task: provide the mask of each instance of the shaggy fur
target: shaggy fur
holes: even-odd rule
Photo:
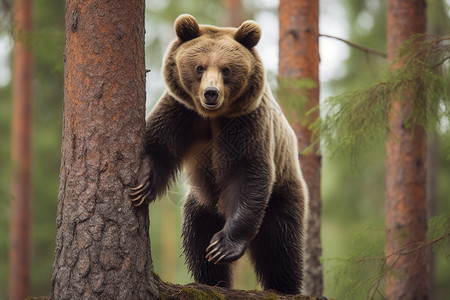
[[[301,289],[303,260],[302,248],[307,202],[307,189],[299,167],[296,137],[275,101],[266,83],[262,63],[254,47],[260,41],[261,29],[254,21],[246,21],[238,28],[222,28],[198,24],[192,16],[182,15],[175,21],[175,30],[178,37],[170,46],[164,60],[164,74],[168,89],[148,116],[145,137],[145,151],[139,175],[138,186],[132,190],[131,199],[136,206],[150,202],[166,191],[177,172],[183,168],[187,174],[190,190],[184,207],[183,242],[187,265],[197,282],[227,287],[231,286],[231,263],[241,257],[248,248],[257,276],[263,287],[285,293],[298,293]]]

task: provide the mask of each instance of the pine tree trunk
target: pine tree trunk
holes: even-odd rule
[[[52,299],[151,299],[157,296],[150,249],[148,210],[133,208],[128,198],[129,187],[134,186],[141,152],[144,127],[145,103],[144,18],[145,6],[143,0],[128,0],[95,1],[67,0],[66,5],[66,28],[64,110],[62,159],[58,200],[56,246],[52,280]]]
[[[437,191],[437,177],[439,166],[439,134],[435,131],[427,136],[427,148],[426,183],[426,196],[427,218],[429,220],[436,216],[437,208],[437,198],[438,200]],[[435,257],[433,248],[428,247],[426,250],[427,262],[427,274],[429,297],[430,300],[435,299],[435,291],[436,289],[435,284],[436,280],[435,275]]]
[[[311,145],[312,131],[307,127],[320,115],[318,110],[306,117],[305,112],[319,104],[319,71],[318,32],[319,1],[299,0],[281,0],[279,6],[280,35],[279,46],[279,75],[282,79],[309,80],[315,84],[313,88],[299,89],[300,82],[288,84],[287,90],[282,90],[281,93],[289,93],[292,101],[302,101],[298,98],[306,97],[306,103],[301,112],[297,109],[298,105],[280,102],[285,110],[299,141],[300,160],[302,169],[309,191],[309,213],[307,221],[307,241],[304,248],[305,257],[304,285],[303,292],[312,296],[321,296],[323,292],[323,270],[320,260],[322,253],[320,234],[321,202],[320,182],[321,176],[321,158],[318,154],[319,147],[318,143],[311,149],[302,154],[302,152]]]
[[[224,0],[225,17],[225,21],[224,22],[225,26],[234,27],[239,27],[242,23],[244,21],[243,12],[242,0]]]
[[[386,176],[386,243],[385,250],[388,257],[387,265],[392,265],[392,269],[386,281],[386,291],[388,299],[428,299],[427,274],[425,248],[406,255],[399,254],[391,255],[397,251],[426,241],[427,220],[426,197],[426,136],[424,130],[421,126],[409,126],[405,123],[415,103],[420,102],[424,105],[424,100],[413,85],[405,94],[397,95],[398,99],[395,100],[389,117],[391,130],[387,143]],[[399,46],[414,34],[426,32],[426,0],[388,0],[387,17],[388,60],[392,61],[396,57]],[[392,65],[392,70],[399,68],[403,63],[400,61]]]
[[[30,289],[30,281],[31,239],[30,235],[31,213],[31,130],[32,108],[32,78],[33,74],[32,53],[30,46],[27,42],[32,26],[32,1],[22,0],[15,0],[14,5],[15,39],[13,54],[13,104],[12,127],[12,150],[11,148],[13,171],[11,191],[13,199],[11,207],[11,215],[9,261],[9,299],[23,299],[29,295]]]

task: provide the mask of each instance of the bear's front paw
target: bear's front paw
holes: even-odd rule
[[[147,156],[142,160],[141,164],[138,177],[138,184],[136,187],[132,188],[129,194],[130,199],[134,206],[140,206],[145,203],[148,203],[155,200],[156,196],[154,190],[154,183],[153,172],[151,166],[150,160]]]
[[[213,236],[209,245],[206,250],[207,253],[206,258],[209,262],[213,262],[214,264],[221,263],[229,263],[239,258],[244,254],[246,247],[247,242],[243,241],[234,241],[230,240],[224,232],[220,231]]]

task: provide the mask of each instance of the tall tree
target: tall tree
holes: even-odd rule
[[[33,74],[31,46],[27,41],[32,28],[32,0],[15,0],[14,5],[14,26],[15,40],[13,54],[13,105],[12,128],[12,147],[11,151],[13,168],[11,192],[13,197],[11,211],[9,265],[9,299],[23,299],[29,295],[30,289],[30,254],[31,242],[30,234],[31,212],[31,125],[32,103],[32,80]]]
[[[145,102],[144,22],[145,6],[143,0],[84,1],[80,0],[67,0],[66,5],[65,26],[66,30],[63,140],[59,195],[58,199],[56,247],[52,279],[52,299],[96,298],[115,299],[150,299],[158,296],[153,273],[148,232],[149,222],[147,209],[134,210],[128,198],[128,188],[134,185],[140,158],[144,126]]]
[[[225,15],[225,19],[224,22],[225,26],[235,27],[239,27],[242,23],[244,21],[242,0],[224,0]]]
[[[320,260],[322,253],[320,234],[321,202],[320,182],[321,176],[321,157],[318,153],[319,149],[318,142],[312,148],[312,132],[309,128],[310,124],[316,120],[319,115],[318,109],[309,115],[305,113],[319,104],[319,63],[318,40],[319,32],[318,28],[319,6],[319,1],[297,0],[281,0],[279,6],[280,37],[279,42],[279,74],[283,88],[280,94],[280,102],[286,111],[298,139],[299,156],[303,173],[309,190],[309,212],[307,222],[307,240],[305,244],[305,273],[304,292],[309,295],[316,296],[321,296],[323,291],[323,270]],[[299,98],[305,98],[301,113],[298,107]]]
[[[389,114],[390,132],[386,145],[387,149],[386,168],[386,242],[385,251],[388,258],[387,264],[392,265],[392,271],[386,282],[386,291],[388,299],[428,299],[426,260],[425,249],[421,249],[407,255],[402,254],[410,247],[426,241],[427,219],[426,196],[426,137],[423,126],[411,124],[411,113],[415,105],[425,105],[425,100],[420,92],[420,88],[416,85],[410,87],[407,91],[396,95]],[[426,0],[389,0],[387,10],[387,47],[388,61],[392,63],[397,56],[400,45],[415,34],[426,33]],[[402,60],[394,62],[391,66],[392,72],[403,65]]]

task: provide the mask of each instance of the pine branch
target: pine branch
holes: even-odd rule
[[[387,55],[384,53],[380,51],[367,47],[363,46],[353,42],[337,37],[325,34],[319,34],[320,37],[326,37],[338,40],[343,42],[353,47],[368,53],[383,57],[383,58],[387,58]]]
[[[373,299],[376,293],[380,293],[379,288],[381,281],[386,277],[387,273],[391,271],[393,267],[401,256],[408,255],[425,248],[430,246],[450,236],[450,232],[448,232],[430,241],[424,242],[419,242],[410,244],[403,247],[393,252],[386,256],[376,257],[371,257],[363,258],[355,260],[356,263],[365,262],[363,261],[379,260],[383,262],[380,272],[369,278],[360,283],[360,285],[370,281],[372,279],[376,279],[373,283],[368,290],[368,299]],[[388,259],[396,254],[396,257],[389,264],[387,261]]]
[[[450,59],[450,56],[446,56],[448,57],[443,58],[440,62],[434,65],[430,68],[430,70],[434,70],[439,67],[443,64],[446,63],[444,62]]]
[[[376,260],[380,260],[385,261],[392,256],[396,255],[400,256],[404,255],[408,255],[422,249],[432,245],[450,236],[450,232],[448,232],[435,239],[425,242],[420,242],[409,244],[393,252],[386,256],[368,257],[355,260],[356,263],[367,261]]]
[[[401,92],[414,90],[416,94],[412,111],[406,117],[405,126],[419,125],[428,130],[433,130],[435,124],[443,118],[450,118],[450,100],[447,96],[450,89],[449,81],[448,64],[450,57],[450,36],[418,35],[412,37],[400,47],[398,56],[392,63],[402,61],[403,67],[389,72],[388,77],[368,87],[329,98],[321,105],[326,107],[324,115],[311,126],[314,132],[315,142],[323,142],[324,147],[330,151],[330,155],[339,154],[350,155],[354,164],[361,153],[375,144],[383,144],[386,140],[390,129],[387,120],[388,112],[392,104],[393,99]]]
[[[345,287],[347,291],[346,296],[348,298],[368,299],[369,300],[376,298],[384,299],[383,290],[383,282],[387,275],[395,271],[393,268],[403,257],[420,253],[432,247],[434,251],[438,251],[445,255],[448,253],[447,248],[450,242],[450,213],[445,213],[429,219],[428,229],[429,239],[426,241],[410,243],[405,246],[401,246],[387,254],[380,246],[385,242],[385,230],[380,228],[375,227],[376,231],[372,228],[369,233],[366,228],[363,232],[356,235],[356,239],[352,242],[353,253],[350,257],[344,258],[332,258],[336,265],[330,264],[335,277],[335,285]],[[369,246],[366,242],[370,240]]]

